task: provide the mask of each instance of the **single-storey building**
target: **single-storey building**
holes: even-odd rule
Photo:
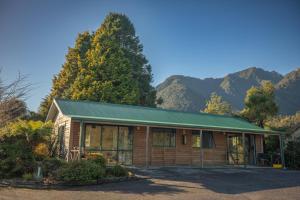
[[[55,132],[59,139],[59,154],[67,159],[77,159],[92,153],[101,153],[107,160],[109,164],[118,164],[138,166],[156,166],[189,165],[207,166],[212,165],[225,165],[229,164],[238,165],[257,165],[257,155],[264,152],[263,144],[264,134],[279,134],[272,131],[266,130],[238,118],[204,113],[195,113],[128,105],[124,105],[85,101],[78,101],[58,99],[54,99],[46,119],[54,122]]]

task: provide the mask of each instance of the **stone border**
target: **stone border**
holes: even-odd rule
[[[105,178],[97,180],[94,180],[87,183],[68,183],[64,182],[50,183],[48,184],[41,181],[27,181],[19,179],[4,179],[0,180],[0,187],[13,187],[18,188],[39,189],[62,189],[81,186],[85,186],[98,185],[109,183],[115,183],[119,182],[132,181],[144,179],[144,178],[137,176],[130,176],[126,177],[113,177]]]

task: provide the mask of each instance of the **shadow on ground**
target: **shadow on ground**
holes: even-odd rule
[[[75,187],[68,189],[63,189],[61,190],[76,191],[92,191],[115,192],[130,194],[156,194],[175,195],[175,194],[188,192],[192,190],[196,190],[207,189],[214,192],[225,194],[240,194],[244,193],[275,189],[280,189],[300,186],[300,171],[279,170],[269,169],[205,169],[185,168],[181,168],[177,168],[143,169],[136,169],[136,173],[139,175],[149,177],[147,179],[136,181],[116,183],[92,186]]]
[[[175,181],[176,183],[180,182],[182,186],[193,183],[193,185],[211,190],[218,193],[231,194],[239,194],[249,192],[261,191],[263,190],[280,189],[300,186],[300,171],[285,170],[267,169],[241,169],[237,168],[227,169],[202,169],[180,168],[159,168],[161,169],[147,170],[138,170],[137,172],[142,174],[147,175],[153,178],[157,178],[161,180],[166,180],[169,182]]]

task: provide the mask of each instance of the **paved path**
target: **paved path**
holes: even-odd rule
[[[91,200],[96,199],[107,200],[127,199],[134,200],[147,199],[151,200],[170,199],[198,200],[215,199],[251,199],[256,200],[260,199],[264,200],[291,199],[300,199],[300,171],[288,171],[268,169],[203,169],[161,168],[163,169],[142,170],[137,171],[141,175],[149,177],[149,179],[130,182],[115,183],[95,186],[76,187],[71,189],[57,190],[39,190],[6,188],[0,188],[0,200],[7,200],[18,199],[22,200],[31,199],[44,200],[87,199]]]

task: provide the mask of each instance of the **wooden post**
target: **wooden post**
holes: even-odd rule
[[[286,169],[285,164],[284,149],[284,145],[283,141],[284,143],[284,138],[283,134],[281,134],[279,135],[280,149],[281,160],[283,168],[284,169]]]
[[[203,168],[203,154],[204,156],[203,151],[203,146],[202,137],[203,133],[202,135],[202,130],[200,130],[200,147],[201,161],[201,168]]]
[[[81,159],[82,151],[82,147],[83,137],[82,139],[83,135],[83,121],[80,121],[80,125],[79,140],[79,159]]]
[[[148,125],[146,128],[146,148],[145,149],[146,153],[145,151],[146,155],[146,168],[150,167],[149,166],[149,136],[150,128]]]
[[[245,141],[245,133],[242,133],[242,137],[243,147],[243,156],[244,168],[246,168],[246,156]]]

